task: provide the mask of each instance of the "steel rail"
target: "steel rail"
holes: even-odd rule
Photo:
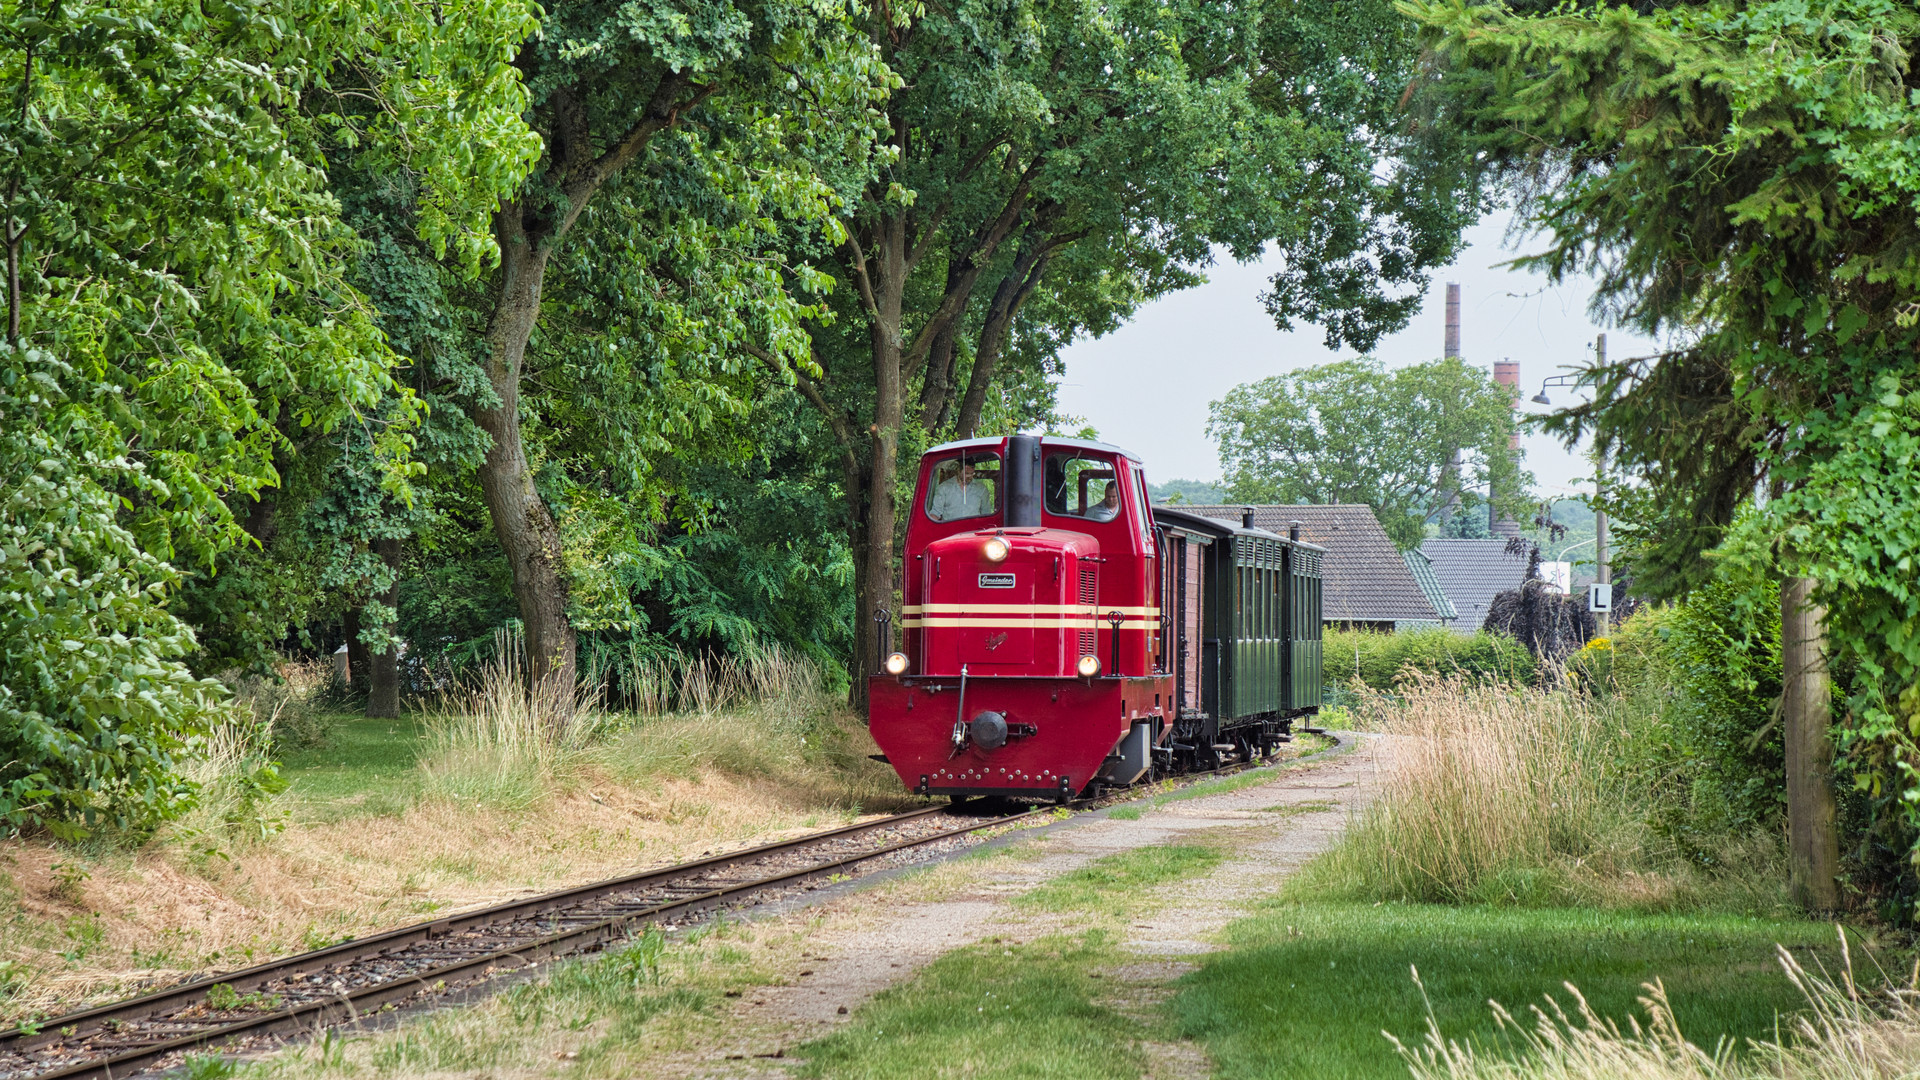
[[[203,1002],[214,985],[226,985],[240,995],[275,981],[346,963],[377,958],[413,945],[493,925],[532,918],[584,904],[604,895],[647,888],[896,826],[950,810],[945,806],[933,806],[863,823],[500,904],[403,927],[230,973],[200,979],[137,997],[22,1026],[0,1034],[0,1052],[26,1053],[57,1042],[83,1039],[126,1021],[150,1021]],[[502,953],[509,955],[532,949],[550,950],[553,942],[574,939],[588,941],[595,930],[609,923],[624,924],[670,912],[699,910],[709,900],[770,887],[792,878],[803,879],[816,871],[829,872],[898,850],[1026,818],[1024,813],[993,819],[857,853],[829,863],[668,902],[544,938]],[[245,1018],[151,1048],[167,1047],[166,1053],[227,1036],[288,1014],[310,1012],[316,1001],[256,1018]],[[137,1069],[130,1054],[95,1060],[84,1068],[28,1073],[36,1080],[64,1077],[124,1075]],[[408,995],[451,972],[465,971],[494,957],[489,955],[361,989],[364,993],[404,985]],[[358,1005],[360,991],[343,999]],[[213,1021],[188,1020],[182,1024],[209,1024]]]
[[[93,1038],[125,1021],[148,1021],[203,1029],[48,1070],[25,1073],[32,1080],[110,1080],[139,1072],[173,1055],[234,1038],[319,1030],[454,981],[529,967],[546,958],[577,953],[628,935],[636,924],[664,916],[694,914],[764,890],[801,884],[892,853],[991,828],[1035,819],[1029,811],[993,818],[851,854],[838,859],[594,919],[583,925],[395,978],[253,1016],[234,1019],[171,1018],[166,1015],[202,1003],[214,985],[226,985],[238,995],[286,978],[346,963],[377,958],[434,939],[568,909],[609,894],[645,888],[884,829],[950,810],[949,806],[933,806],[893,816],[470,911],[361,938],[230,973],[202,979],[0,1033],[0,1053],[24,1053],[56,1043]],[[1233,774],[1267,763],[1256,758],[1180,778],[1192,781]],[[1105,802],[1104,798],[1070,800],[1068,806]]]
[[[687,914],[718,906],[744,894],[803,883],[890,853],[1033,817],[1025,812],[903,841],[820,864],[617,915],[529,942],[393,980],[198,1032],[34,1075],[32,1080],[112,1080],[113,1076],[127,1077],[172,1055],[236,1037],[312,1031],[355,1018],[380,1006],[461,978],[533,966],[543,959],[626,936],[635,924],[669,914]]]

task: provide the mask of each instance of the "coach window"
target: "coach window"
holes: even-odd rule
[[[1243,565],[1236,569],[1237,586],[1235,602],[1236,620],[1235,636],[1244,641],[1250,637],[1250,616],[1249,605],[1251,589],[1249,569]]]
[[[1119,516],[1124,495],[1113,462],[1105,459],[1053,453],[1047,457],[1044,468],[1044,505],[1048,512],[1057,515],[1077,517],[1097,522],[1111,521]]]
[[[997,510],[1000,475],[1000,459],[994,451],[976,451],[945,459],[935,465],[931,474],[926,506],[927,517],[936,522],[948,522],[991,515]]]

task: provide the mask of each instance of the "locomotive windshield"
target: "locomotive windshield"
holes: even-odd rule
[[[1113,462],[1104,459],[1066,454],[1052,454],[1045,459],[1045,508],[1052,514],[1079,517],[1094,521],[1110,521],[1118,515],[1122,493]]]
[[[1000,459],[995,451],[975,451],[943,460],[934,466],[927,498],[927,515],[932,521],[943,522],[993,515],[999,506]]]

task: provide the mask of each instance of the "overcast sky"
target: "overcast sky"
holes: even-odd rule
[[[1279,332],[1258,300],[1270,271],[1259,263],[1225,263],[1210,269],[1208,283],[1148,305],[1127,325],[1102,339],[1080,342],[1065,351],[1059,398],[1063,412],[1083,417],[1106,439],[1143,456],[1150,480],[1217,480],[1222,473],[1215,446],[1205,433],[1209,405],[1237,384],[1354,355],[1328,351],[1318,326]],[[1502,243],[1506,222],[1495,219],[1469,230],[1469,245],[1453,267],[1435,273],[1425,304],[1405,331],[1381,341],[1374,354],[1393,367],[1425,362],[1443,354],[1445,282],[1456,281],[1462,285],[1462,357],[1490,373],[1495,359],[1520,361],[1524,410],[1551,411],[1529,402],[1547,376],[1584,362],[1596,333],[1606,331],[1610,358],[1645,355],[1654,351],[1650,339],[1593,324],[1586,309],[1591,287],[1586,281],[1549,286],[1543,277],[1498,267],[1516,253]],[[1521,446],[1542,494],[1564,495],[1591,489],[1589,461],[1542,435],[1525,435]],[[1566,390],[1548,391],[1558,405],[1568,401]]]

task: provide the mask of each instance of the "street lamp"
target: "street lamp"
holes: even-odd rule
[[[1576,375],[1564,374],[1550,377],[1543,382],[1541,391],[1530,399],[1535,403],[1545,405],[1552,405],[1551,400],[1546,392],[1547,388],[1556,387],[1573,386],[1578,384],[1580,378]]]

